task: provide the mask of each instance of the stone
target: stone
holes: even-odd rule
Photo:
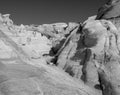
[[[118,88],[119,82],[119,64],[118,66],[119,58],[119,45],[118,47],[119,38],[118,40],[119,33],[116,27],[111,21],[103,20],[97,21],[99,20],[94,20],[89,22],[89,21],[85,24],[83,28],[83,33],[85,30],[85,38],[83,39],[86,39],[84,43],[89,49],[90,55],[88,56],[89,52],[87,55],[89,59],[87,59],[89,60],[84,62],[87,62],[83,64],[86,64],[83,66],[85,74],[84,72],[84,80],[87,84],[92,85],[90,86],[96,87],[96,85],[102,85],[102,89],[103,95],[119,95],[119,86]],[[95,40],[91,40],[91,38],[94,39]],[[87,36],[90,37],[90,38],[87,38]],[[92,43],[94,44],[89,44]],[[99,39],[100,37],[100,41]],[[93,69],[94,67],[94,71]],[[100,77],[100,81],[99,79]],[[87,42],[88,41],[90,42]],[[96,72],[98,73],[95,73]],[[94,86],[93,85],[94,83]]]
[[[98,12],[96,19],[106,19],[115,18],[120,16],[120,0],[109,0],[106,4],[99,9]]]
[[[119,95],[120,93],[120,33],[120,27],[118,14],[114,13],[120,11],[115,9],[119,9],[119,0],[109,0],[109,2],[103,7],[99,10],[98,15],[90,16],[87,20],[82,23],[69,22],[68,24],[62,22],[58,23],[38,25],[26,25],[20,24],[22,25],[15,25],[11,19],[9,18],[9,14],[4,15],[0,14],[0,95]]]
[[[94,88],[91,88],[87,85],[86,85],[80,80],[75,79],[67,73],[55,65],[55,62],[50,61],[56,57],[54,56],[59,56],[63,50],[68,48],[66,46],[70,39],[70,49],[68,50],[68,54],[65,55],[69,58],[71,58],[74,54],[74,50],[76,49],[72,47],[77,43],[73,44],[79,39],[79,37],[76,33],[79,27],[79,25],[75,23],[70,23],[69,26],[67,24],[61,23],[51,24],[49,25],[47,24],[35,26],[36,25],[25,25],[21,24],[20,26],[18,25],[14,25],[14,24],[7,13],[7,15],[2,15],[1,13],[0,18],[1,23],[0,26],[0,95],[54,95],[52,94],[58,95],[88,95],[88,93],[91,95],[96,95],[97,92],[94,91]],[[50,55],[50,51],[52,51],[53,46],[55,50],[56,48],[56,52],[52,55]],[[69,56],[69,50],[70,52],[72,48],[72,51]],[[58,34],[56,31],[58,31],[59,30]],[[65,58],[62,59],[66,60]]]

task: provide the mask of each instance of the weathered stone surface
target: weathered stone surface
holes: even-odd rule
[[[110,0],[104,7],[99,10],[100,14],[96,16],[89,17],[87,20],[82,23],[77,23],[71,22],[67,24],[65,23],[58,23],[38,25],[14,25],[13,21],[9,18],[9,14],[4,15],[0,14],[0,95],[69,95],[120,95],[120,27],[118,14],[114,13],[119,11],[119,4],[119,0]]]
[[[88,89],[91,93],[91,95],[94,95],[86,85],[84,89],[84,84],[79,82],[76,83],[72,78],[63,72],[56,68],[47,67],[39,65],[39,67],[37,67],[27,64],[11,64],[3,65],[1,62],[0,67],[0,91],[1,95],[54,95],[52,94],[59,95],[64,95],[62,94],[69,95],[88,95],[86,89]]]
[[[72,48],[72,52],[69,56],[69,58],[75,53],[74,49],[71,45],[74,45],[74,41],[75,43],[79,37],[80,36],[76,35],[76,33],[79,27],[79,24],[75,23],[69,23],[68,25],[64,23],[53,24],[47,25],[48,24],[40,25],[36,26],[32,25],[31,26],[23,25],[18,26],[13,24],[12,20],[9,19],[9,15],[1,15],[0,18],[0,71],[0,95],[69,95],[88,95],[88,94],[92,95],[96,95],[98,93],[93,89],[86,85],[80,80],[78,81],[77,79],[73,78],[62,70],[55,66],[49,65],[47,64],[56,64],[51,62],[52,59],[56,57],[53,56],[59,56],[65,47],[67,49],[66,44],[72,39],[71,43],[70,45],[71,50]],[[78,36],[78,38],[73,38],[77,36]],[[55,53],[53,50],[55,50],[56,49]],[[53,52],[52,56],[51,52]],[[65,57],[64,60],[66,60]]]
[[[116,26],[112,24],[112,22],[104,20],[95,20],[88,22],[84,25],[83,29],[83,33],[85,31],[84,43],[87,48],[87,57],[88,57],[83,66],[84,70],[83,68],[84,82],[91,86],[96,87],[101,84],[103,95],[118,95],[120,94],[119,91],[120,90],[119,86],[118,86],[120,82],[119,81],[120,78],[119,73],[120,72],[119,69],[120,69],[118,63],[119,65],[119,33],[117,27],[114,27]]]
[[[118,17],[120,16],[120,0],[109,0],[106,4],[99,9],[98,12],[96,19],[108,19]]]
[[[119,57],[120,48],[119,44],[120,40],[120,35],[118,27],[115,26],[111,21],[103,20],[95,20],[94,17],[92,17],[90,18],[84,22],[83,26],[79,26],[79,28],[78,29],[74,29],[73,32],[74,35],[71,34],[71,35],[67,38],[71,40],[65,40],[67,41],[65,46],[59,54],[58,54],[56,59],[57,61],[56,63],[58,67],[63,69],[64,71],[68,73],[72,76],[80,80],[80,81],[83,80],[85,84],[91,87],[92,88],[96,89],[96,92],[101,95],[119,95],[119,82],[120,78],[119,73],[120,72],[118,68],[119,68],[119,63],[120,55]]]

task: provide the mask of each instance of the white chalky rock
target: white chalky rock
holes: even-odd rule
[[[20,50],[20,53],[21,51],[24,52],[27,56],[29,56],[30,58],[39,58],[44,55],[43,54],[49,54],[49,52],[52,46],[52,42],[46,36],[41,34],[39,31],[42,31],[42,33],[45,31],[45,28],[43,26],[41,28],[42,30],[40,30],[37,27],[35,27],[36,28],[36,30],[29,30],[28,28],[32,29],[33,28],[33,26],[26,26],[22,24],[20,26],[17,26],[17,25],[12,25],[13,23],[12,23],[12,20],[9,19],[9,14],[6,15],[1,15],[0,18],[1,19],[1,25],[0,25],[0,29],[1,31],[0,32],[1,34],[0,36],[2,37],[0,39],[4,39],[5,40],[5,39],[9,39],[7,40],[8,42],[6,42],[12,45],[12,44],[15,45],[16,44],[16,46],[14,47],[19,48],[18,51]],[[13,53],[12,49],[13,50],[14,45],[13,47],[12,46],[8,46],[6,44],[4,44],[4,42],[0,42],[1,43],[1,47],[0,46],[1,50],[0,50],[1,53],[0,53],[0,58],[5,58],[5,57],[7,58],[11,56],[10,54]],[[36,31],[38,29],[38,31]],[[11,40],[9,41],[9,40]],[[4,23],[5,22],[5,23]],[[14,44],[13,43],[14,43]],[[17,47],[16,47],[17,46]]]
[[[55,23],[53,24],[52,24],[57,32],[60,33],[58,32],[63,32],[64,31],[64,27],[65,29],[68,25],[65,23]]]
[[[34,58],[35,57],[40,57],[44,54],[48,54],[52,46],[50,40],[48,40],[45,36],[41,36],[40,32],[39,34],[38,32],[35,37],[32,35],[32,32],[31,35],[27,34],[29,35],[25,35],[28,37],[21,38],[21,42],[22,41],[21,43],[24,43],[27,44],[22,46],[23,50],[25,50],[25,52],[27,52],[30,56]]]
[[[15,57],[15,54],[9,45],[6,45],[1,39],[0,41],[0,59],[9,58]]]

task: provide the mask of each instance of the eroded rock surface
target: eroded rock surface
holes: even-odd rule
[[[62,51],[56,58],[57,62],[56,63],[58,67],[63,69],[66,72],[73,77],[74,77],[81,81],[81,80],[87,85],[92,88],[94,88],[99,95],[120,95],[119,80],[120,80],[119,69],[119,64],[120,54],[119,56],[120,48],[119,44],[120,40],[120,37],[119,28],[114,25],[111,21],[105,20],[98,20],[92,19],[95,17],[91,17],[80,26],[79,25],[79,29],[73,31],[73,34],[71,33],[70,37],[65,47]]]
[[[95,19],[108,19],[113,18],[120,17],[120,0],[108,0],[107,3],[100,8],[99,7],[97,18]]]
[[[9,18],[9,14],[3,15],[1,13],[0,18],[0,95],[120,95],[120,53],[120,31],[119,20],[118,18],[114,19],[109,18],[109,20],[105,20],[108,15],[104,15],[103,18],[97,19],[98,15],[90,17],[83,23],[77,23],[71,22],[67,24],[65,23],[58,23],[38,25],[14,25],[13,21]],[[111,1],[107,4],[112,4],[117,3]]]
[[[54,60],[57,56],[59,60],[60,55],[65,48],[67,49],[67,43],[68,43],[70,39],[74,39],[75,42],[74,36],[76,36],[76,32],[81,24],[75,23],[68,23],[70,24],[63,23],[45,24],[36,26],[34,25],[22,25],[18,26],[13,24],[12,20],[9,19],[9,14],[5,15],[0,14],[0,19],[0,95],[69,95],[96,95],[97,92],[93,89],[83,83],[83,82],[76,79],[72,77],[67,73],[66,73],[61,69],[56,66],[57,65]],[[71,45],[70,43],[70,47],[71,49]],[[65,57],[64,60],[66,60]]]

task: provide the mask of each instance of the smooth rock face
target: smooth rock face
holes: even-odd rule
[[[105,20],[109,16],[115,14],[107,12],[107,14],[103,16],[105,19],[96,20],[96,16],[89,17],[83,24],[71,22],[67,24],[65,23],[58,23],[38,25],[14,25],[12,20],[9,18],[9,14],[4,15],[0,14],[0,95],[120,95],[120,52],[120,34],[119,29],[120,31],[119,20],[116,25],[116,21],[111,19],[109,20]],[[118,6],[119,1],[110,1],[107,3],[108,5],[112,4],[112,6]],[[115,9],[117,7],[114,7],[113,10]]]
[[[119,39],[119,33],[116,27],[109,21],[101,20],[102,21],[95,21],[93,24],[94,27],[93,28],[91,24],[87,27],[85,29],[87,28],[88,32],[91,32],[91,36],[92,34],[96,39],[96,45],[94,45],[89,48],[91,51],[91,55],[88,62],[86,62],[86,65],[84,69],[85,75],[84,75],[86,79],[85,78],[85,82],[93,86],[93,83],[95,88],[98,84],[102,86],[102,89],[103,95],[120,95],[119,90],[120,92],[119,83],[120,78],[119,73],[119,69],[120,69],[118,64],[119,62],[119,51],[120,51],[118,47],[119,47],[119,43],[118,45]],[[97,77],[92,78],[94,77],[92,76],[98,76],[98,80]],[[86,39],[85,37],[85,39],[89,41],[91,39]],[[96,22],[96,24],[94,23]],[[85,27],[86,25],[87,25],[86,23]],[[94,33],[95,31],[95,35]],[[102,24],[99,24],[100,23]],[[97,28],[94,28],[95,27]],[[89,45],[89,42],[88,43]],[[92,70],[93,69],[95,70]],[[98,73],[95,73],[96,72]]]

